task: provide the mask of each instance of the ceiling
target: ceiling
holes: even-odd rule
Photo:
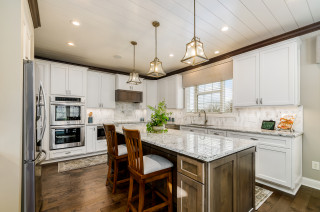
[[[133,59],[133,48],[130,43],[131,40],[137,41],[136,54],[136,69],[142,75],[146,74],[149,68],[149,63],[154,59],[155,53],[154,29],[151,23],[155,20],[161,22],[158,31],[158,57],[163,63],[163,67],[166,73],[188,66],[180,62],[185,52],[186,43],[190,42],[193,36],[193,0],[63,0],[38,0],[41,22],[41,27],[35,30],[35,55],[53,59],[128,72],[132,71]],[[196,34],[204,44],[205,53],[211,58],[265,39],[308,25],[320,21],[320,5],[319,0],[196,0],[197,20]],[[77,27],[71,24],[72,19],[78,21],[82,24]],[[229,30],[224,32],[220,30],[223,26],[228,26]],[[68,46],[67,42],[73,42],[76,46]],[[218,50],[220,54],[214,54]],[[171,58],[169,54],[175,55]]]

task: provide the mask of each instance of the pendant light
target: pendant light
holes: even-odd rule
[[[196,11],[195,7],[196,3],[195,0],[194,1],[194,36],[190,43],[186,44],[186,52],[184,58],[180,61],[182,62],[193,66],[204,62],[208,61],[208,59],[204,52],[203,45],[203,44],[197,36],[196,38]]]
[[[147,75],[153,77],[161,77],[166,75],[162,67],[162,63],[157,57],[157,27],[161,26],[159,25],[161,24],[157,21],[152,22],[152,24],[155,28],[155,59],[151,62],[150,63],[150,69]]]
[[[140,77],[139,79],[139,74],[135,72],[135,47],[137,44],[137,42],[133,41],[131,41],[132,46],[133,44],[134,49],[133,64],[133,72],[131,73],[130,74],[129,78],[127,82],[127,83],[136,85],[141,84]]]

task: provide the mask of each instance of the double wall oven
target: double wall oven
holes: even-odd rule
[[[55,96],[51,96],[50,101],[50,148],[51,150],[67,148],[82,146],[84,146],[85,132],[85,97],[75,97]]]

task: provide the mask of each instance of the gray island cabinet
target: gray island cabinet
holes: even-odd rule
[[[254,211],[255,195],[255,152],[257,143],[255,141],[235,138],[229,138],[221,136],[211,135],[200,133],[171,130],[164,134],[156,134],[146,133],[145,125],[138,125],[124,124],[116,127],[118,135],[122,136],[122,127],[140,130],[143,144],[143,154],[156,154],[166,158],[174,164],[172,185],[173,191],[173,201],[177,211],[200,212],[208,211],[213,212],[243,212]],[[161,193],[166,194],[164,190],[164,182],[158,182],[155,186]]]

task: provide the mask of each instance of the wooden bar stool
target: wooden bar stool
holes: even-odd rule
[[[118,176],[118,170],[120,161],[121,162],[127,161],[128,160],[127,149],[125,144],[122,144],[118,145],[117,137],[115,127],[114,125],[109,125],[103,124],[107,143],[108,151],[108,158],[109,162],[108,169],[108,173],[106,183],[107,186],[109,183],[113,184],[113,188],[112,193],[115,193],[117,184],[124,183],[129,181],[129,178],[121,180],[117,180]],[[113,161],[114,167],[113,177],[111,172],[112,164],[112,163]],[[113,180],[112,182],[112,176]]]
[[[127,212],[131,209],[133,211],[143,212],[144,211],[154,211],[164,207],[168,206],[168,211],[172,212],[172,174],[172,168],[173,164],[167,159],[157,155],[152,155],[152,154],[143,156],[142,144],[139,130],[131,130],[123,128],[126,143],[128,152],[128,168],[130,172],[130,182],[128,199],[127,208]],[[154,191],[164,202],[144,210],[145,184],[148,183],[163,179],[167,179],[167,198],[157,191]],[[133,197],[132,198],[133,188],[133,180],[139,183],[139,194]],[[132,202],[137,199],[139,199],[139,203],[138,210],[133,206]]]

